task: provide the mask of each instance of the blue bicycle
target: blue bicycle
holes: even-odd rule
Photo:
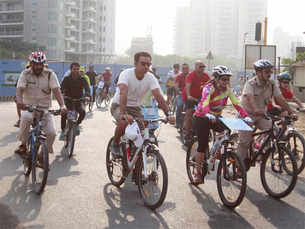
[[[30,131],[28,140],[27,145],[27,149],[28,149],[26,153],[23,157],[24,173],[28,177],[32,171],[32,180],[33,190],[38,194],[42,193],[46,184],[48,175],[49,167],[49,159],[48,150],[46,142],[46,136],[42,130],[42,120],[44,115],[48,113],[55,115],[59,115],[61,110],[42,110],[32,106],[27,106],[26,110],[30,112],[34,112],[38,117],[33,119],[32,127]]]

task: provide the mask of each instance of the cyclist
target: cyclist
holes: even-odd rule
[[[24,155],[26,151],[26,144],[28,137],[31,124],[35,114],[24,110],[28,104],[29,105],[35,106],[40,109],[49,109],[51,106],[52,98],[51,93],[52,91],[60,107],[62,113],[66,112],[66,109],[60,89],[60,86],[56,74],[50,69],[45,69],[44,64],[46,61],[46,56],[43,52],[37,51],[39,52],[32,52],[29,58],[32,66],[22,72],[18,81],[17,86],[16,98],[18,107],[23,110],[21,113],[21,118],[19,138],[21,144],[15,152],[20,155]],[[46,140],[49,153],[53,153],[53,145],[56,135],[53,118],[50,114],[46,114],[42,122],[43,131],[46,135]]]
[[[111,113],[114,118],[119,122],[115,130],[114,139],[112,147],[112,152],[114,156],[119,156],[121,155],[119,142],[121,137],[124,133],[126,126],[134,120],[132,119],[138,119],[143,120],[143,115],[141,111],[142,100],[148,91],[152,91],[154,97],[165,114],[170,122],[173,123],[174,121],[173,117],[169,115],[169,109],[163,97],[160,92],[159,85],[157,80],[152,73],[149,72],[149,68],[151,64],[152,59],[150,54],[146,52],[137,52],[134,57],[134,63],[135,67],[124,70],[121,74],[118,81],[118,85],[119,89],[116,93],[113,99],[111,106]],[[140,121],[140,127],[143,131],[143,127]]]
[[[89,65],[89,71],[85,74],[89,77],[90,81],[90,89],[92,97],[92,102],[95,102],[96,90],[97,83],[96,82],[97,73],[94,70],[94,65],[90,64],[92,65]]]
[[[242,108],[238,100],[235,95],[233,90],[230,86],[230,77],[232,76],[232,72],[225,66],[216,66],[213,70],[213,75],[214,79],[207,84],[203,89],[202,93],[202,97],[194,114],[195,118],[195,130],[198,137],[198,146],[196,156],[195,158],[196,162],[196,166],[195,183],[198,184],[204,183],[201,172],[201,165],[206,153],[208,152],[208,145],[210,129],[220,132],[224,131],[223,127],[216,118],[216,116],[220,116],[227,103],[228,98],[230,98],[231,102],[242,118],[245,118],[245,120],[251,122],[251,120],[248,116],[247,112]]]
[[[185,86],[186,75],[187,76],[189,72],[189,65],[185,63],[182,66],[182,73],[178,74],[176,77],[175,81],[177,92],[177,100],[176,119],[176,126],[179,130],[180,129],[183,121],[182,118],[182,114],[184,103],[182,99],[182,92]]]
[[[179,64],[174,64],[173,67],[173,69],[168,72],[168,77],[166,85],[167,89],[167,104],[170,104],[171,98],[172,96],[176,96],[175,79],[175,77],[179,74],[180,66]]]
[[[294,93],[290,90],[289,85],[289,84],[292,79],[292,78],[289,73],[285,72],[284,72],[279,75],[278,76],[279,86],[281,93],[285,100],[288,100],[293,102],[297,104],[300,109],[300,110],[304,111],[304,107],[300,101],[295,97]],[[267,110],[275,113],[279,113],[282,111],[277,107],[279,106],[275,106],[272,104],[272,100],[270,100],[268,106]],[[275,98],[274,100],[275,104],[278,105],[280,105],[279,104]]]
[[[189,73],[187,76],[185,81],[186,85],[182,93],[182,98],[185,104],[185,110],[186,108],[184,126],[186,134],[186,138],[185,139],[187,143],[191,137],[190,136],[192,117],[194,110],[194,106],[199,102],[201,95],[202,88],[210,79],[209,75],[204,72],[205,67],[206,67],[204,63],[200,60],[195,61],[195,70]]]
[[[89,89],[90,87],[90,80],[89,76],[85,73],[85,67],[84,66],[80,66],[79,69],[80,76],[85,79],[88,84]]]
[[[102,73],[102,77],[104,82],[104,85],[103,92],[106,88],[106,95],[108,94],[110,86],[111,86],[112,78],[112,74],[111,69],[110,67],[106,67],[105,70],[106,71]]]
[[[73,99],[79,99],[83,97],[83,92],[85,89],[85,95],[87,100],[89,101],[90,97],[90,91],[89,86],[87,82],[84,77],[81,77],[80,72],[80,67],[79,63],[75,62],[70,65],[70,69],[71,73],[69,76],[65,77],[61,84],[61,89],[64,95]],[[76,131],[76,135],[78,135],[80,131],[80,127],[79,126],[83,120],[85,116],[86,113],[81,103],[82,102],[78,102],[76,103],[75,104],[75,109],[78,113],[79,114],[77,122]],[[61,115],[61,129],[60,140],[64,140],[65,135],[64,131],[65,131],[67,115],[66,113]],[[71,101],[68,99],[64,99],[65,103],[68,109],[71,110],[73,105]]]
[[[253,121],[254,126],[261,130],[265,130],[271,128],[271,120],[264,119],[264,115],[266,111],[267,105],[270,99],[274,97],[280,106],[291,114],[293,114],[293,110],[289,106],[283,97],[279,88],[272,79],[270,80],[271,75],[273,72],[273,64],[268,60],[261,59],[255,62],[253,66],[256,74],[254,77],[247,81],[243,90],[241,97],[241,103]],[[252,133],[248,131],[240,131],[240,140],[237,151],[242,160],[245,160],[245,164],[246,168],[249,167],[247,160],[248,149],[249,149],[252,138]]]

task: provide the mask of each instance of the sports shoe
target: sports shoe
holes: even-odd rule
[[[63,131],[61,131],[59,138],[60,141],[64,141],[65,139],[65,132]]]
[[[75,127],[75,134],[76,136],[80,135],[80,126],[78,125],[76,126]]]
[[[122,156],[121,152],[120,145],[114,142],[112,144],[112,150],[111,150],[113,157],[118,158],[116,157],[120,157]]]
[[[15,125],[14,123],[14,127],[15,127],[19,128],[20,126],[20,118],[16,123]]]

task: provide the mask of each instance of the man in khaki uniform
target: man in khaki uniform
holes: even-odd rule
[[[27,69],[22,72],[18,81],[16,94],[17,106],[21,109],[23,109],[21,113],[21,122],[20,126],[19,139],[21,142],[21,146],[14,152],[21,155],[26,152],[26,143],[28,139],[30,127],[35,113],[31,113],[24,110],[26,105],[30,105],[35,106],[40,109],[48,109],[52,106],[51,101],[51,93],[52,91],[57,100],[60,106],[62,112],[66,112],[66,110],[61,92],[59,83],[56,74],[50,69],[44,68],[44,64],[46,60],[46,55],[42,52],[33,52],[30,56],[31,68]],[[47,143],[49,152],[52,154],[53,150],[52,146],[55,139],[56,133],[52,116],[50,114],[46,114],[43,118],[42,126],[43,130],[47,137]]]
[[[253,121],[254,126],[261,130],[263,130],[271,128],[272,122],[264,118],[268,102],[272,97],[276,98],[282,108],[286,110],[292,115],[293,111],[289,106],[282,96],[279,87],[273,80],[269,80],[273,71],[273,66],[271,62],[267,60],[259,60],[254,63],[254,67],[256,74],[252,79],[247,81],[243,90],[241,98],[241,103],[243,107],[247,112],[249,116]],[[241,159],[246,159],[252,137],[252,132],[246,131],[240,131],[240,142],[238,146],[237,152],[241,157]]]

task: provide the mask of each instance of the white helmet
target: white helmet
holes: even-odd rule
[[[253,64],[253,66],[255,70],[261,70],[265,68],[272,68],[273,66],[273,65],[269,60],[263,59],[261,59],[257,61]]]
[[[217,65],[219,66],[214,67],[212,73],[213,71],[212,75],[215,77],[220,77],[225,75],[232,76],[232,74],[231,70],[227,67],[222,65]]]

